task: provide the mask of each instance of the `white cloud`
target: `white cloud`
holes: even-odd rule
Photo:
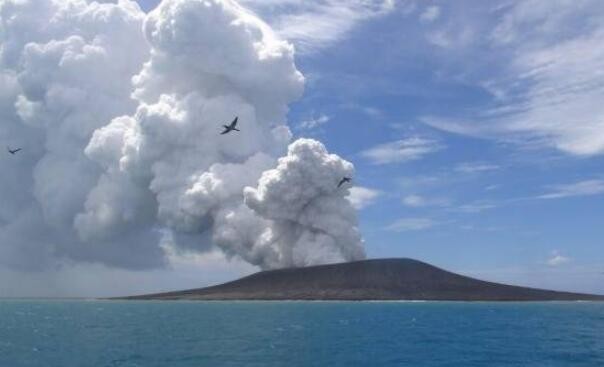
[[[398,179],[398,183],[403,190],[415,190],[424,189],[430,187],[441,186],[447,182],[446,178],[439,175],[427,176],[420,175],[416,176],[410,176],[402,177]]]
[[[426,198],[425,200],[422,196],[416,195],[408,195],[403,198],[403,204],[407,206],[414,207],[421,207],[426,205]]]
[[[445,148],[441,143],[435,140],[419,137],[411,137],[388,143],[382,144],[361,152],[361,155],[376,164],[381,164],[398,163],[416,160],[420,159],[429,154],[435,153]]]
[[[550,257],[546,260],[547,265],[554,267],[562,265],[567,263],[571,261],[571,259],[560,254],[561,253],[557,250],[553,250],[555,251],[552,251]]]
[[[529,0],[513,3],[490,13],[483,9],[485,17],[493,16],[492,21],[468,23],[461,20],[453,26],[436,31],[431,36],[433,42],[452,49],[463,49],[466,58],[471,58],[474,70],[490,70],[491,72],[477,76],[475,83],[493,94],[492,102],[458,119],[432,117],[423,120],[431,126],[455,133],[513,142],[531,147],[556,149],[571,155],[586,156],[604,154],[604,87],[604,50],[601,46],[604,42],[604,3],[596,0],[585,0],[570,6],[566,0],[541,1],[537,0]],[[468,26],[476,26],[472,42],[449,36],[466,32]],[[502,61],[501,67],[487,65],[495,58]],[[488,50],[488,56],[481,54],[481,50]],[[474,52],[476,57],[468,56]],[[465,75],[472,73],[466,70]]]
[[[348,197],[348,199],[351,203],[355,209],[360,210],[364,208],[373,204],[375,200],[381,195],[380,191],[375,190],[363,187],[355,186],[350,189],[350,194]]]
[[[429,23],[433,22],[439,18],[441,13],[441,11],[440,7],[436,6],[430,6],[425,9],[425,10],[420,16],[420,21],[424,22],[425,23]]]
[[[333,0],[319,1],[283,0],[241,0],[242,4],[250,7],[266,18],[279,35],[291,41],[295,44],[298,51],[305,52],[312,52],[332,44],[346,37],[347,33],[361,22],[388,14],[396,8],[395,0]]]
[[[476,203],[465,204],[452,209],[454,211],[460,212],[463,213],[479,213],[486,210],[492,209],[497,207],[497,205],[490,203],[474,202]]]
[[[419,121],[433,128],[456,134],[465,135],[473,137],[480,137],[485,138],[490,137],[497,138],[497,126],[476,124],[471,121],[471,119],[460,119],[436,116],[421,116]]]
[[[359,111],[365,114],[369,117],[375,119],[383,117],[384,114],[383,111],[375,107],[366,105],[362,105],[357,103],[352,103],[348,102],[340,105],[341,108],[346,109],[352,110]]]
[[[446,206],[450,204],[450,200],[443,198],[428,198],[424,196],[415,194],[411,195],[404,196],[402,201],[405,206],[419,208],[419,207],[438,206]]]
[[[322,125],[326,123],[330,120],[330,117],[322,113],[319,117],[315,118],[311,118],[307,120],[300,122],[298,126],[300,129],[309,130],[313,129]]]
[[[452,46],[454,42],[446,32],[442,31],[433,31],[431,32],[426,34],[426,39],[432,44],[439,47],[444,48],[448,48]]]
[[[465,162],[457,165],[454,169],[455,171],[463,173],[475,173],[491,171],[499,170],[501,167],[497,165],[488,163],[480,162]]]
[[[597,195],[604,194],[604,180],[595,179],[582,181],[569,184],[550,186],[551,192],[538,196],[539,199],[555,199],[571,197]]]
[[[379,109],[374,107],[368,106],[363,106],[365,107],[361,107],[361,111],[363,112],[370,117],[375,118],[379,118],[383,116],[383,112]]]
[[[396,232],[419,231],[425,230],[433,227],[439,224],[435,221],[429,218],[402,218],[387,226],[386,229],[392,231]]]
[[[452,50],[456,48],[465,48],[471,45],[475,41],[476,33],[469,27],[462,27],[459,29],[452,29],[448,28],[442,29],[438,29],[428,32],[426,36],[427,41],[434,45],[445,49]]]
[[[463,230],[469,231],[490,232],[495,232],[504,230],[505,229],[501,227],[489,226],[484,227],[482,226],[478,226],[471,224],[467,224],[465,225],[461,225],[459,228]]]
[[[504,110],[492,110],[510,132],[526,133],[538,139],[540,143],[555,147],[570,154],[579,155],[591,155],[604,153],[604,105],[600,102],[604,97],[604,74],[596,71],[604,69],[604,51],[600,45],[604,43],[604,26],[600,30],[551,46],[524,53],[515,62],[516,71],[520,77],[518,82],[526,82],[530,87],[519,102],[511,102],[506,105]]]

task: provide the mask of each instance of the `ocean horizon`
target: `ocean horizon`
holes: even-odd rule
[[[604,366],[604,302],[472,302],[404,301],[128,301],[69,299],[0,299],[0,366],[55,366],[59,367],[82,366],[341,366],[593,366]]]

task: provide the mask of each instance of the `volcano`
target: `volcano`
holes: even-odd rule
[[[375,259],[343,263],[265,271],[259,272],[234,281],[210,287],[163,293],[126,297],[121,299],[144,300],[384,300],[472,301],[604,301],[604,296],[596,295],[555,291],[508,285],[475,279],[450,272],[420,261],[402,258],[400,259]]]

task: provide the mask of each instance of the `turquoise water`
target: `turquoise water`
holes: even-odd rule
[[[38,301],[10,300],[0,302],[0,367],[38,366],[294,366],[535,366],[604,366],[604,303],[496,303],[280,302],[124,302],[102,301]]]

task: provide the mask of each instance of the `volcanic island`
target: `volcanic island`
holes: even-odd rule
[[[373,259],[343,263],[263,271],[223,284],[202,288],[162,293],[141,295],[118,298],[130,300],[288,300],[376,301],[396,300],[439,301],[604,301],[604,295],[598,295],[556,291],[508,285],[480,280],[450,272],[420,261],[406,258],[393,258],[391,259]]]

